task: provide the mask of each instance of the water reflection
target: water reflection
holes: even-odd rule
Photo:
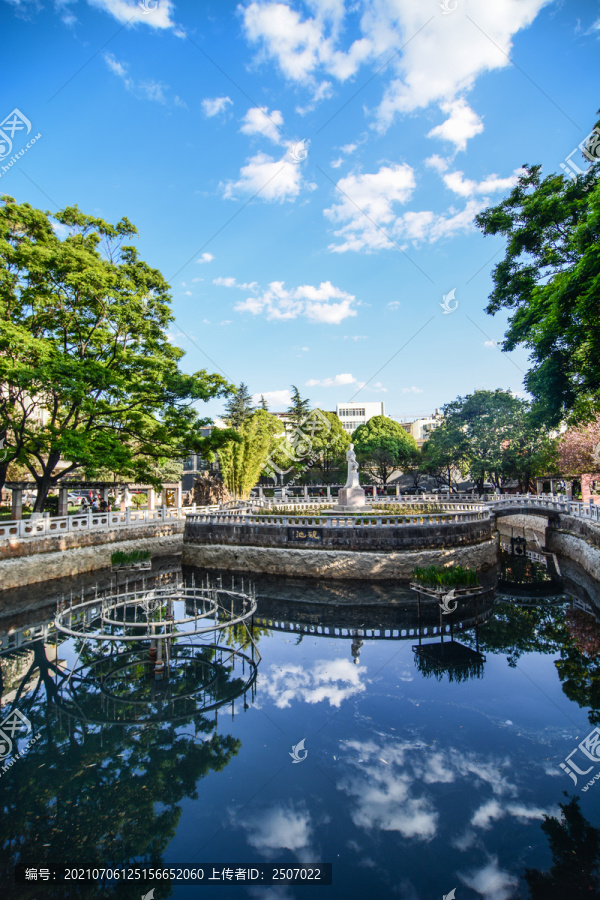
[[[454,614],[442,615],[436,602],[418,609],[406,586],[304,583],[299,579],[257,579],[259,601],[252,632],[264,655],[257,683],[256,710],[242,698],[246,673],[211,641],[192,656],[185,645],[173,652],[170,678],[156,683],[143,652],[100,660],[94,679],[80,678],[67,709],[60,690],[71,670],[94,664],[78,640],[57,641],[48,616],[33,610],[0,623],[2,712],[18,706],[43,736],[0,780],[5,811],[0,828],[6,866],[27,860],[42,865],[64,860],[83,866],[188,862],[215,834],[222,838],[200,854],[206,858],[337,863],[335,896],[441,896],[457,884],[457,894],[507,900],[518,898],[598,896],[598,831],[585,819],[576,799],[559,805],[565,783],[557,762],[574,747],[576,703],[595,721],[600,721],[600,628],[589,592],[564,599],[570,587],[567,577],[559,600],[505,587],[497,598],[489,585],[477,606],[462,603]],[[37,887],[21,889],[18,900],[48,897],[98,897],[96,888],[59,888],[42,893]],[[121,701],[149,711],[142,721],[114,720]],[[308,759],[297,767],[288,760],[289,747],[307,735]],[[138,886],[122,885],[105,891],[103,897],[141,896]],[[186,897],[190,890],[162,885],[154,897]],[[543,694],[517,671],[533,662],[537,668],[526,671],[543,686]],[[227,644],[245,639],[237,625],[227,631]],[[592,789],[581,802],[586,815],[593,806]],[[297,897],[297,889],[284,889],[282,896]]]

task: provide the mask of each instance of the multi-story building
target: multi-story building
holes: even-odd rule
[[[397,422],[405,431],[413,436],[419,448],[425,443],[441,422],[443,417],[438,408],[436,409],[432,416],[417,418],[413,420],[404,420]]]
[[[356,402],[338,403],[336,406],[336,414],[340,420],[344,429],[351,434],[357,428],[368,421],[375,416],[385,416],[384,401],[371,402]]]

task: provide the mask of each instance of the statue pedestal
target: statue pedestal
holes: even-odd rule
[[[355,509],[355,508],[365,507],[365,491],[360,487],[344,488],[339,489],[337,501],[338,506]]]

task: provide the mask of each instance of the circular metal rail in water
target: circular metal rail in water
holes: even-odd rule
[[[140,591],[127,591],[68,605],[59,605],[55,621],[56,629],[63,634],[97,642],[165,641],[205,634],[243,623],[252,617],[257,607],[255,592],[252,586],[247,592],[210,586],[191,587],[181,584]],[[173,602],[184,602],[184,609],[193,606],[194,611],[176,619],[173,614]]]

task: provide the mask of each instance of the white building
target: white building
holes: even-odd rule
[[[336,414],[340,420],[344,429],[351,434],[355,429],[375,416],[385,415],[384,406],[384,401],[378,402],[358,402],[338,403],[336,406]]]

